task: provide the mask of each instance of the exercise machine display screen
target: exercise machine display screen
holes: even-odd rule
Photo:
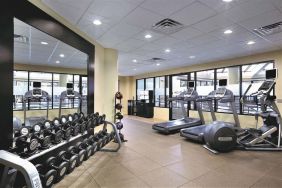
[[[269,70],[266,70],[266,79],[273,79],[277,78],[277,69],[273,69]]]
[[[67,96],[74,96],[73,84],[71,83],[67,83],[67,89],[66,93],[67,91]]]
[[[272,87],[274,83],[273,81],[264,81],[260,87],[259,87],[258,91],[267,91],[272,88]]]
[[[33,82],[33,86],[32,95],[35,96],[42,96],[41,83],[42,82]]]
[[[227,79],[220,79],[219,82],[219,86],[227,86]]]
[[[73,89],[73,83],[67,83],[67,89]]]
[[[195,86],[194,81],[189,81],[188,84],[188,88],[194,88]]]
[[[220,98],[224,97],[225,93],[226,93],[226,89],[224,88],[218,88],[215,93],[215,96],[216,98]]]

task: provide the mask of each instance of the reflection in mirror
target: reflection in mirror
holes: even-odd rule
[[[33,82],[41,82],[41,90],[47,92],[49,96],[49,115],[48,120],[58,116],[58,109],[60,106],[60,97],[62,92],[66,91],[67,83],[72,83],[74,86],[74,90],[83,96],[82,106],[81,109],[83,113],[87,113],[87,64],[88,56],[84,53],[35,28],[15,18],[14,19],[14,80],[13,85],[14,101],[13,99],[14,116],[22,121],[22,123],[26,122],[30,119],[33,119],[31,126],[35,124],[37,120],[42,120],[47,119],[46,113],[47,107],[47,99],[37,96],[38,97],[32,96],[32,92],[27,92],[33,90]],[[75,113],[79,107],[79,100],[75,98],[76,99],[64,98],[62,102],[61,108],[63,108],[62,115],[71,114]],[[26,102],[26,121],[24,121],[24,102],[27,98],[26,94],[31,94]]]

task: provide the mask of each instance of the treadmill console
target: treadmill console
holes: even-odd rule
[[[33,97],[41,97],[42,96],[41,83],[42,82],[33,82],[33,88],[32,93]]]
[[[67,83],[67,90],[66,90],[68,98],[69,97],[74,97],[75,96],[74,92],[73,85],[72,83]]]
[[[259,87],[258,91],[260,91],[264,93],[266,93],[270,91],[273,87],[275,83],[274,81],[264,81],[260,87]]]
[[[226,88],[218,88],[215,92],[215,98],[223,98],[225,96],[226,92]]]

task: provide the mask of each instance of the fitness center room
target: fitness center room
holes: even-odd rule
[[[23,0],[4,0],[1,5],[0,30],[0,172],[0,188],[146,188],[227,187],[278,188],[282,187],[282,87],[281,71],[282,67],[282,0]]]

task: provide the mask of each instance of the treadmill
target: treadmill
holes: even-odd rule
[[[49,111],[49,102],[51,99],[48,93],[45,91],[41,89],[41,82],[33,82],[33,90],[31,90],[25,93],[23,100],[24,118],[24,125],[27,126],[32,126],[37,123],[42,122],[48,119]],[[28,101],[43,101],[45,100],[47,101],[46,116],[36,117],[27,117],[27,105],[26,105]]]
[[[72,99],[70,100],[78,99],[79,101],[79,103],[77,111],[78,113],[81,112],[82,98],[80,93],[76,91],[74,91],[74,88],[73,83],[67,83],[66,91],[63,91],[60,95],[59,112],[58,117],[61,117],[62,107],[63,101],[66,99]]]
[[[235,127],[240,127],[240,124],[238,116],[235,105],[233,92],[230,90],[226,89],[227,81],[227,79],[223,79],[219,80],[219,88],[211,92],[207,97],[202,99],[198,99],[197,102],[208,102],[211,114],[213,120],[212,122],[208,124],[195,127],[181,129],[180,132],[180,136],[184,137],[190,140],[204,144],[202,143],[206,142],[204,141],[204,137],[205,131],[206,131],[208,126],[223,125]],[[222,121],[218,121],[216,118],[213,108],[212,103],[212,101],[223,103],[229,103],[233,114],[233,117],[235,122],[234,123]]]
[[[189,81],[191,82],[188,82],[188,89],[185,91],[180,93],[178,96],[167,99],[170,101],[179,101],[181,105],[182,112],[183,118],[171,121],[153,124],[151,128],[159,132],[168,134],[171,133],[175,132],[179,132],[180,129],[197,126],[201,125],[205,123],[204,120],[203,116],[202,111],[196,100],[198,98],[198,94],[195,89],[195,85],[193,81]],[[187,116],[187,112],[185,108],[184,104],[190,101],[194,101],[200,118],[192,118]]]

